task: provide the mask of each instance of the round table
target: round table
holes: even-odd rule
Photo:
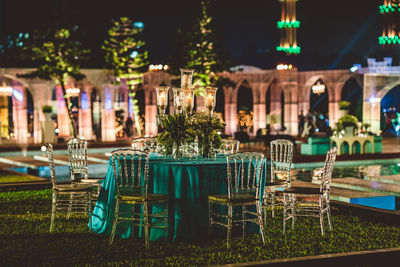
[[[208,195],[213,194],[223,194],[227,192],[227,164],[225,156],[218,156],[214,159],[198,159],[194,160],[186,159],[176,160],[169,158],[162,158],[151,155],[149,163],[149,192],[168,195],[169,199],[168,207],[169,211],[169,222],[168,233],[160,229],[151,229],[150,236],[150,240],[156,240],[160,238],[166,238],[170,240],[202,240],[208,237]],[[110,157],[107,173],[92,215],[93,231],[99,233],[105,233],[109,235],[111,231],[115,207],[115,183],[111,159]],[[123,238],[127,238],[139,231],[132,231],[129,221],[118,224],[116,235]],[[262,178],[262,184],[264,184],[265,178],[265,160]],[[156,211],[157,207],[155,206],[152,211]]]

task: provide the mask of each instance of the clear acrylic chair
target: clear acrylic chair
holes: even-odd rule
[[[124,221],[131,221],[131,227],[136,226],[140,226],[144,228],[144,236],[146,249],[149,249],[150,228],[168,229],[168,196],[160,194],[153,194],[149,192],[149,158],[151,154],[131,149],[121,149],[112,152],[112,163],[114,174],[116,195],[115,196],[116,202],[114,218],[109,244],[112,245],[116,230],[117,224]],[[151,212],[151,207],[155,204],[160,207],[162,211],[155,213]],[[131,205],[131,208],[124,211],[120,211],[120,204]],[[140,206],[143,208],[135,209],[135,206]]]
[[[239,152],[240,141],[238,140],[222,139],[222,144],[220,149],[220,153],[225,155],[229,155],[234,154]]]
[[[291,167],[293,156],[293,144],[291,141],[284,139],[277,139],[270,142],[271,179],[265,183],[264,200],[263,198],[264,210],[264,220],[266,221],[267,208],[270,207],[272,212],[272,217],[274,217],[275,207],[278,206],[282,206],[282,202],[279,201],[277,194],[284,188],[290,187],[291,177]]]
[[[104,179],[102,178],[89,178],[88,176],[87,143],[86,139],[80,138],[73,138],[68,140],[67,144],[69,160],[70,164],[70,169],[71,179],[73,183],[80,183],[89,184],[96,188],[96,192],[95,197],[97,197],[100,191],[100,188]]]
[[[50,171],[51,180],[52,186],[52,206],[51,215],[50,232],[52,232],[54,228],[54,223],[57,212],[64,211],[68,212],[67,218],[69,219],[71,213],[83,213],[88,214],[89,219],[90,223],[90,229],[92,229],[91,210],[91,200],[92,186],[87,184],[79,184],[75,183],[67,184],[58,184],[56,180],[55,169],[55,165],[53,151],[53,146],[50,144],[46,144],[46,148],[48,156]]]
[[[213,224],[227,228],[227,247],[230,247],[232,227],[233,224],[242,223],[243,238],[244,238],[246,229],[246,223],[248,222],[257,224],[260,228],[261,238],[265,245],[263,222],[261,213],[260,198],[261,175],[263,170],[263,166],[264,154],[253,152],[247,152],[245,153],[240,153],[227,156],[227,194],[213,195],[208,195],[209,211],[209,236],[211,240]],[[241,207],[241,212],[238,219],[233,212],[234,207]],[[221,214],[219,207],[224,206],[228,208],[227,214]],[[249,206],[253,206],[257,212],[246,209]]]
[[[135,150],[144,152],[149,153],[153,153],[157,152],[157,142],[156,138],[152,137],[141,137],[137,138],[133,138],[132,141],[132,148]]]
[[[328,150],[322,174],[320,186],[319,188],[300,187],[292,187],[288,188],[283,191],[284,206],[283,217],[283,232],[285,235],[286,227],[286,221],[292,219],[292,229],[294,228],[295,218],[303,216],[319,217],[320,220],[321,234],[324,235],[324,215],[326,214],[330,231],[332,228],[330,202],[330,185],[336,156],[337,148],[335,147]]]

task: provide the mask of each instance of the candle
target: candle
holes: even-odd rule
[[[189,80],[190,76],[185,74],[186,75],[182,75],[181,82],[181,88],[188,88],[190,85]]]
[[[191,95],[187,95],[186,98],[186,103],[187,107],[192,107],[192,105],[193,97]]]
[[[206,106],[210,108],[211,107],[213,107],[214,99],[215,98],[211,95],[208,95],[206,98]]]
[[[167,106],[167,96],[165,94],[161,94],[160,96],[159,103],[160,106]]]

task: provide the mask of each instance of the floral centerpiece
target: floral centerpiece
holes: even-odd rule
[[[209,112],[200,111],[193,113],[193,116],[189,117],[189,123],[195,132],[198,139],[198,144],[200,152],[203,157],[207,158],[211,157],[213,153],[213,149],[219,149],[222,144],[220,134],[220,132],[224,130],[225,124],[217,114],[210,114]]]
[[[352,135],[354,131],[354,129],[357,129],[358,127],[358,120],[356,116],[348,114],[346,114],[340,118],[336,124],[337,132],[342,132],[340,131],[345,130],[347,131],[346,135]],[[351,128],[350,132],[345,128]]]
[[[158,143],[165,147],[165,152],[169,155],[173,155],[174,158],[178,158],[182,157],[182,149],[183,145],[187,142],[193,142],[195,138],[196,134],[193,128],[190,124],[185,114],[179,113],[175,113],[177,114],[163,116],[160,120],[160,125],[163,130],[162,132],[158,134],[157,139]]]
[[[221,138],[219,133],[224,129],[225,124],[217,114],[212,115],[208,112],[197,111],[191,115],[180,113],[163,116],[160,122],[162,128],[162,132],[158,134],[157,139],[158,142],[165,147],[166,154],[171,155],[175,158],[180,158],[183,154],[183,148],[184,144],[194,143],[197,136],[197,140],[200,153],[203,157],[208,158],[213,155],[213,149],[219,149],[222,143]]]

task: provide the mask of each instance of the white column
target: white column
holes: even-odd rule
[[[145,135],[150,136],[155,136],[157,135],[157,131],[156,118],[158,112],[157,109],[157,105],[146,105],[145,108]]]
[[[225,121],[226,125],[225,129],[225,133],[229,135],[233,135],[237,130],[237,110],[236,104],[229,104],[225,103]]]
[[[83,137],[87,140],[92,140],[93,138],[92,123],[91,113],[90,100],[90,96],[87,89],[85,91],[81,93],[79,107],[80,105],[79,112],[79,137]]]
[[[264,103],[262,104],[254,104],[253,126],[253,133],[256,134],[258,129],[267,127],[266,126],[266,104]]]
[[[293,135],[297,135],[298,133],[298,104],[296,103],[285,103],[284,105],[285,115],[284,122],[286,129],[285,134]]]
[[[26,97],[25,90],[23,87],[19,86],[14,86],[14,91],[15,89],[13,100],[13,118],[16,141],[19,144],[26,144],[28,143],[28,139],[27,135],[28,133],[27,120]],[[16,95],[20,96],[18,97],[14,96]]]
[[[339,107],[338,101],[333,101],[335,102],[329,102],[329,126],[332,128],[336,128],[335,123],[338,122],[338,121],[341,116],[341,115]]]
[[[71,125],[66,105],[65,99],[64,99],[62,91],[61,86],[57,86],[56,93],[57,91],[57,118],[59,133],[58,135],[62,137],[70,137],[71,135],[71,130],[70,125]]]
[[[102,141],[108,142],[112,142],[116,140],[115,123],[115,114],[112,103],[112,98],[111,89],[106,87],[104,89],[104,95],[102,105],[101,115],[102,123]]]

